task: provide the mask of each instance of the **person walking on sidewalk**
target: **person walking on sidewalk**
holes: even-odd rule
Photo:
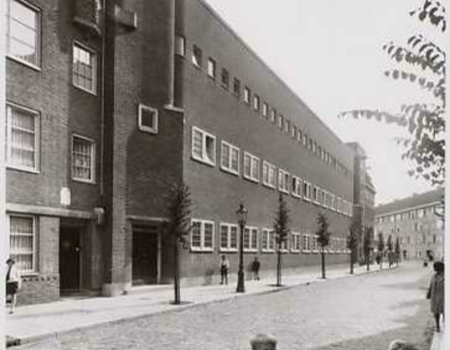
[[[220,266],[221,281],[220,284],[228,284],[228,278],[229,262],[225,255],[222,255]]]
[[[13,259],[9,258],[6,262],[7,266],[8,265],[6,277],[6,293],[7,301],[9,297],[10,303],[10,313],[13,314],[16,303],[16,294],[20,287],[21,282],[21,278],[17,269],[15,266],[15,262]]]
[[[436,325],[436,331],[440,333],[440,319],[441,315],[444,315],[444,283],[445,285],[444,276],[444,263],[440,261],[436,261],[433,266],[435,271],[434,277],[433,275],[427,295],[427,299],[430,299],[431,312],[433,313],[435,319]]]
[[[257,257],[255,257],[251,268],[254,280],[260,280],[259,274],[260,264],[260,263]]]

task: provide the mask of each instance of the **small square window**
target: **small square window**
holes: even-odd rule
[[[175,38],[175,54],[184,57],[186,52],[186,44],[185,37],[178,35],[176,35]]]
[[[222,86],[226,89],[230,88],[229,87],[229,73],[224,67],[222,70],[221,76],[221,80]]]
[[[140,104],[139,103],[138,122],[139,130],[150,133],[154,134],[158,133],[158,113],[157,109],[153,108]]]
[[[196,67],[201,68],[202,66],[202,50],[198,47],[194,45],[193,47],[192,58],[192,62]]]
[[[246,104],[250,104],[250,98],[251,92],[249,88],[247,87],[245,87],[244,92],[244,101]]]
[[[208,70],[208,76],[214,79],[216,78],[216,61],[211,58],[209,58],[208,63],[208,67],[207,72]]]
[[[241,84],[239,79],[235,78],[234,77],[233,86],[233,94],[238,97],[240,97],[241,91]]]

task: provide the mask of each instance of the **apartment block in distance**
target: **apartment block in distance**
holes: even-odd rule
[[[389,235],[393,237],[393,242],[399,237],[401,253],[401,258],[407,260],[425,260],[431,255],[435,259],[443,259],[444,255],[444,223],[442,215],[444,215],[443,205],[444,189],[440,188],[432,191],[420,194],[416,194],[410,197],[398,200],[379,206],[375,208],[376,216],[376,230],[379,235],[381,232],[386,240]]]
[[[282,251],[285,270],[320,264],[315,232],[318,213],[323,211],[329,219],[332,241],[327,250],[327,264],[349,261],[345,241],[352,217],[354,182],[354,153],[277,76],[206,3],[200,0],[66,0],[7,0],[7,207],[10,241],[9,250],[23,276],[23,287],[18,295],[20,304],[55,301],[62,295],[116,295],[140,285],[170,283],[172,276],[172,243],[163,229],[169,193],[174,184],[184,182],[190,187],[192,202],[192,229],[181,255],[181,275],[185,284],[216,284],[221,254],[229,256],[231,276],[237,272],[239,235],[235,213],[242,200],[249,212],[244,235],[245,267],[247,271],[255,255],[259,257],[263,274],[276,269],[276,248],[272,227],[279,194],[283,194],[290,208],[291,234]]]

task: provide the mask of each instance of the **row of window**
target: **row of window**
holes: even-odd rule
[[[389,214],[377,217],[377,222],[380,223],[395,222],[413,219],[427,217],[434,217],[436,212],[440,209],[438,205],[433,205],[428,207],[417,209],[406,210],[400,213]]]
[[[277,250],[275,234],[273,229],[250,226],[244,227],[243,248],[244,252],[255,253],[259,252],[266,253],[273,253]],[[198,252],[213,252],[215,248],[215,224],[213,221],[193,219],[190,244],[191,251]],[[291,232],[286,241],[282,243],[281,250],[284,252],[300,253],[298,252],[318,252],[320,248],[317,239],[316,235],[308,233]],[[227,223],[220,223],[219,228],[219,237],[218,248],[220,252],[234,253],[238,251],[238,240],[239,230],[238,225]],[[326,249],[326,253],[348,253],[345,238],[331,237],[330,244]]]
[[[269,188],[276,189],[278,184],[279,191],[321,206],[325,208],[348,216],[352,216],[352,204],[349,202],[297,176],[291,174],[287,171],[276,166],[244,150],[243,155],[243,177],[248,180],[257,183],[262,182],[263,185]],[[216,166],[216,136],[194,126],[192,129],[191,155],[193,159],[211,166]],[[241,165],[241,148],[223,140],[221,141],[220,160],[220,166],[222,170],[237,176],[241,174],[240,163]]]
[[[285,117],[267,102],[263,101],[259,95],[253,92],[250,87],[244,86],[242,91],[241,81],[235,76],[231,85],[230,74],[226,68],[222,68],[220,75],[220,83],[225,90],[231,89],[232,94],[238,98],[243,98],[243,102],[256,112],[261,113],[263,117],[269,120],[281,130],[285,132],[308,150],[338,171],[347,175],[351,174],[350,170],[337,160],[338,159],[314,140],[301,128]],[[193,64],[196,68],[201,69],[205,66],[203,52],[197,45],[193,45],[191,59]],[[206,72],[209,77],[214,80],[218,79],[217,61],[209,56],[206,62]],[[181,36],[176,36],[176,44],[175,53],[184,57],[186,56],[186,39]]]
[[[35,69],[40,70],[41,64],[41,11],[37,7],[21,0],[7,0],[7,18],[6,45],[7,55],[11,58]],[[72,82],[74,86],[90,93],[96,94],[97,86],[97,55],[95,50],[91,49],[80,43],[73,43],[72,52]]]

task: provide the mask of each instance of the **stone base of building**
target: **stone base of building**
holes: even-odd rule
[[[53,302],[59,300],[60,296],[59,285],[59,275],[35,275],[31,276],[26,276],[22,277],[22,282],[21,287],[17,295],[17,305],[22,305],[37,304]]]

